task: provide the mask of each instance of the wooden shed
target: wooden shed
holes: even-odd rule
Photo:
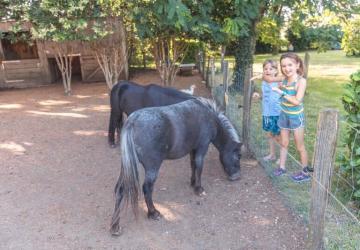
[[[31,44],[19,41],[12,44],[8,39],[4,38],[0,40],[0,88],[19,88],[44,85],[56,82],[62,78],[52,51],[50,42],[35,40]],[[80,80],[83,82],[88,82],[105,81],[103,73],[96,59],[89,46],[85,46],[79,42],[75,42],[76,44],[74,52],[75,56],[72,62],[73,74],[76,80]],[[14,23],[10,21],[5,22],[0,22],[0,32],[5,35],[9,34]],[[31,24],[22,24],[20,33],[29,34]]]

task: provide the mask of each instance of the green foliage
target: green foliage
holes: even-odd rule
[[[91,20],[98,16],[98,6],[91,1],[87,0],[78,0],[60,1],[44,0],[40,2],[36,2],[31,5],[30,14],[31,21],[33,24],[32,32],[35,37],[41,39],[59,42],[79,40],[90,40],[89,23]]]
[[[273,53],[277,53],[282,46],[286,46],[288,42],[280,37],[280,30],[281,28],[279,24],[273,19],[268,17],[264,17],[258,24],[257,23],[256,30],[259,35],[259,41],[264,44],[270,44],[272,48]]]
[[[306,27],[305,25],[301,25],[296,28],[296,32],[291,26],[287,32],[287,37],[289,41],[294,47],[294,49],[298,51],[300,50],[317,49],[320,53],[330,49],[339,47],[337,46],[341,41],[343,33],[339,25],[328,25],[317,27]]]
[[[148,38],[160,36],[167,36],[180,33],[189,29],[188,24],[191,19],[190,11],[181,1],[177,0],[157,0],[155,1],[149,1],[145,2],[141,1],[138,1],[134,10],[134,17],[138,34],[140,38]]]
[[[360,17],[358,17],[358,18],[351,21],[347,24],[345,26],[344,30],[344,34],[342,42],[342,46],[347,55],[360,55]]]
[[[28,0],[4,0],[0,1],[0,21],[16,20],[17,21],[26,21],[28,17],[27,14],[30,4]]]
[[[343,105],[346,112],[346,121],[350,124],[345,141],[347,153],[342,156],[341,163],[341,169],[345,178],[349,180],[349,183],[353,183],[355,190],[348,190],[349,193],[354,192],[353,197],[360,207],[360,138],[358,134],[360,130],[360,70],[350,76],[351,82],[345,85],[345,92],[342,98]]]
[[[212,0],[207,0],[200,3],[196,1],[166,0],[143,1],[139,0],[134,1],[133,16],[138,36],[142,39],[148,38],[176,36],[190,38],[197,38],[201,37],[204,40],[208,40],[219,39],[218,31],[221,29],[218,24],[210,18],[209,13],[213,8]]]
[[[200,50],[201,46],[199,42],[194,40],[192,41],[188,41],[188,47],[185,55],[183,61],[183,63],[194,63],[196,62],[196,58],[197,54]]]

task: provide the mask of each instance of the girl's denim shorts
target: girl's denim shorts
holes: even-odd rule
[[[281,111],[278,122],[278,126],[282,129],[295,130],[299,128],[304,128],[305,126],[305,120],[304,113],[302,113],[295,115],[289,115]]]
[[[270,133],[274,136],[279,135],[280,133],[280,129],[278,125],[279,116],[263,116],[262,122],[262,126],[263,130]]]

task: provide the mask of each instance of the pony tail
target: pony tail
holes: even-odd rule
[[[119,178],[119,186],[116,191],[117,193],[120,188],[123,188],[123,192],[125,205],[126,207],[130,201],[135,217],[137,217],[138,213],[138,202],[140,186],[139,181],[139,177],[138,170],[139,162],[134,142],[133,129],[132,125],[126,124],[121,133],[121,172]]]

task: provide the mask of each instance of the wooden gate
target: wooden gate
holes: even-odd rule
[[[103,72],[100,67],[95,57],[93,56],[81,56],[80,59],[81,70],[82,76],[82,80],[85,82],[89,82],[104,81],[105,79]]]
[[[39,59],[26,59],[22,60],[1,61],[1,67],[3,82],[2,87],[22,87],[29,86],[29,83],[38,83],[42,81],[43,75],[41,64]]]

